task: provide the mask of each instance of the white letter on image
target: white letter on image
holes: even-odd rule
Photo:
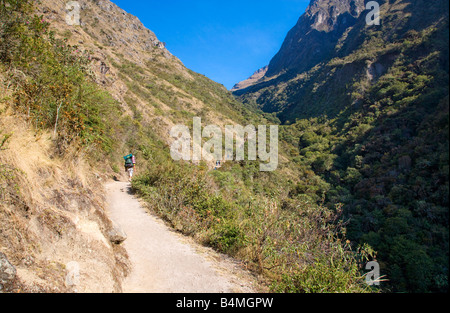
[[[71,1],[66,4],[66,15],[65,19],[66,23],[70,26],[76,25],[80,25],[80,11],[81,7],[78,1]]]
[[[228,124],[225,128],[225,145],[226,153],[225,160],[229,161],[233,161],[234,141],[234,135],[236,135],[236,161],[243,161],[245,158],[245,134],[247,134],[248,150],[248,160],[256,160],[256,130],[255,126],[251,125],[244,127],[240,125],[232,126]]]
[[[201,161],[202,155],[202,133],[201,118],[199,117],[194,117],[193,120],[193,156],[192,160],[195,161]]]
[[[259,125],[258,130],[258,145],[259,159],[265,162],[268,161],[270,162],[266,164],[260,164],[260,171],[275,171],[278,166],[278,126],[274,125],[270,126],[270,150],[271,151],[267,152],[266,138],[266,126]]]
[[[171,151],[171,156],[173,160],[178,161],[182,160],[189,161],[191,158],[191,138],[188,126],[181,125],[177,125],[172,128],[170,132],[170,136],[177,139],[172,143],[170,151]]]
[[[370,272],[366,274],[366,283],[371,286],[374,285],[380,285],[380,280],[379,282],[380,276],[380,267],[378,263],[379,262],[373,261],[366,264],[366,270],[371,270]]]
[[[204,128],[202,136],[203,138],[207,138],[211,137],[211,139],[204,144],[202,151],[203,159],[207,161],[213,161],[213,160],[217,161],[222,159],[222,132],[219,126],[213,125],[209,125]],[[213,148],[214,152],[211,152],[211,148]]]
[[[369,1],[366,5],[366,9],[371,11],[367,14],[366,19],[366,24],[370,26],[373,25],[380,25],[380,7],[378,2],[376,1]]]

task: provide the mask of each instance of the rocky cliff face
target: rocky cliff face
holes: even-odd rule
[[[289,31],[281,48],[271,61],[269,65],[264,68],[264,75],[260,75],[261,70],[254,74],[259,74],[256,81],[253,76],[247,80],[236,85],[232,91],[241,94],[241,90],[257,83],[285,73],[294,71],[299,73],[310,69],[330,55],[339,40],[347,29],[353,26],[360,15],[365,9],[363,0],[339,0],[335,1],[327,0],[312,0],[306,11],[299,19],[296,25]]]
[[[300,72],[310,69],[329,55],[333,50],[337,42],[342,35],[348,28],[353,26],[361,13],[364,9],[364,0],[340,0],[336,1],[324,0],[313,0],[296,25],[288,34],[280,50],[271,61],[269,65],[266,77],[271,77],[287,71],[293,70]]]
[[[365,8],[365,2],[357,0],[312,0],[306,11],[300,18],[296,26],[290,30],[280,50],[271,61],[264,76],[256,80],[251,80],[239,85],[232,91],[244,101],[256,104],[266,112],[277,113],[283,122],[294,120],[299,117],[307,117],[323,115],[333,116],[353,105],[357,105],[367,90],[381,77],[387,73],[402,53],[402,44],[406,47],[413,37],[429,33],[449,15],[443,1],[429,3],[419,0],[397,1],[379,1],[381,13],[381,26],[369,26],[366,22],[366,15],[370,13]]]

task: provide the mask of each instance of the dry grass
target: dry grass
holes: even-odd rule
[[[3,109],[0,115],[0,136],[7,134],[11,135],[0,152],[0,165],[2,169],[0,180],[1,191],[0,214],[0,249],[17,269],[17,280],[9,291],[16,292],[73,292],[73,288],[65,285],[66,264],[72,261],[80,263],[80,285],[76,287],[78,292],[117,292],[121,290],[120,283],[128,268],[127,256],[122,247],[111,245],[106,234],[111,227],[111,222],[104,211],[106,206],[100,182],[81,151],[71,151],[64,158],[56,157],[50,133],[33,131],[23,119],[8,112],[3,101]],[[1,85],[2,96],[8,94],[7,87]]]

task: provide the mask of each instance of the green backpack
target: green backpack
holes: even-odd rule
[[[128,155],[124,157],[125,161],[125,167],[133,167],[133,155],[131,154],[129,155]]]

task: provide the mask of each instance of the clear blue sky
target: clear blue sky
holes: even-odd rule
[[[234,84],[247,78],[260,68],[268,64],[273,56],[277,53],[287,33],[296,23],[298,19],[304,12],[310,1],[305,0],[168,0],[111,0],[125,11],[138,17],[145,26],[154,32],[160,41],[166,42],[168,50],[182,61],[184,65],[194,71],[204,75],[230,89]]]

